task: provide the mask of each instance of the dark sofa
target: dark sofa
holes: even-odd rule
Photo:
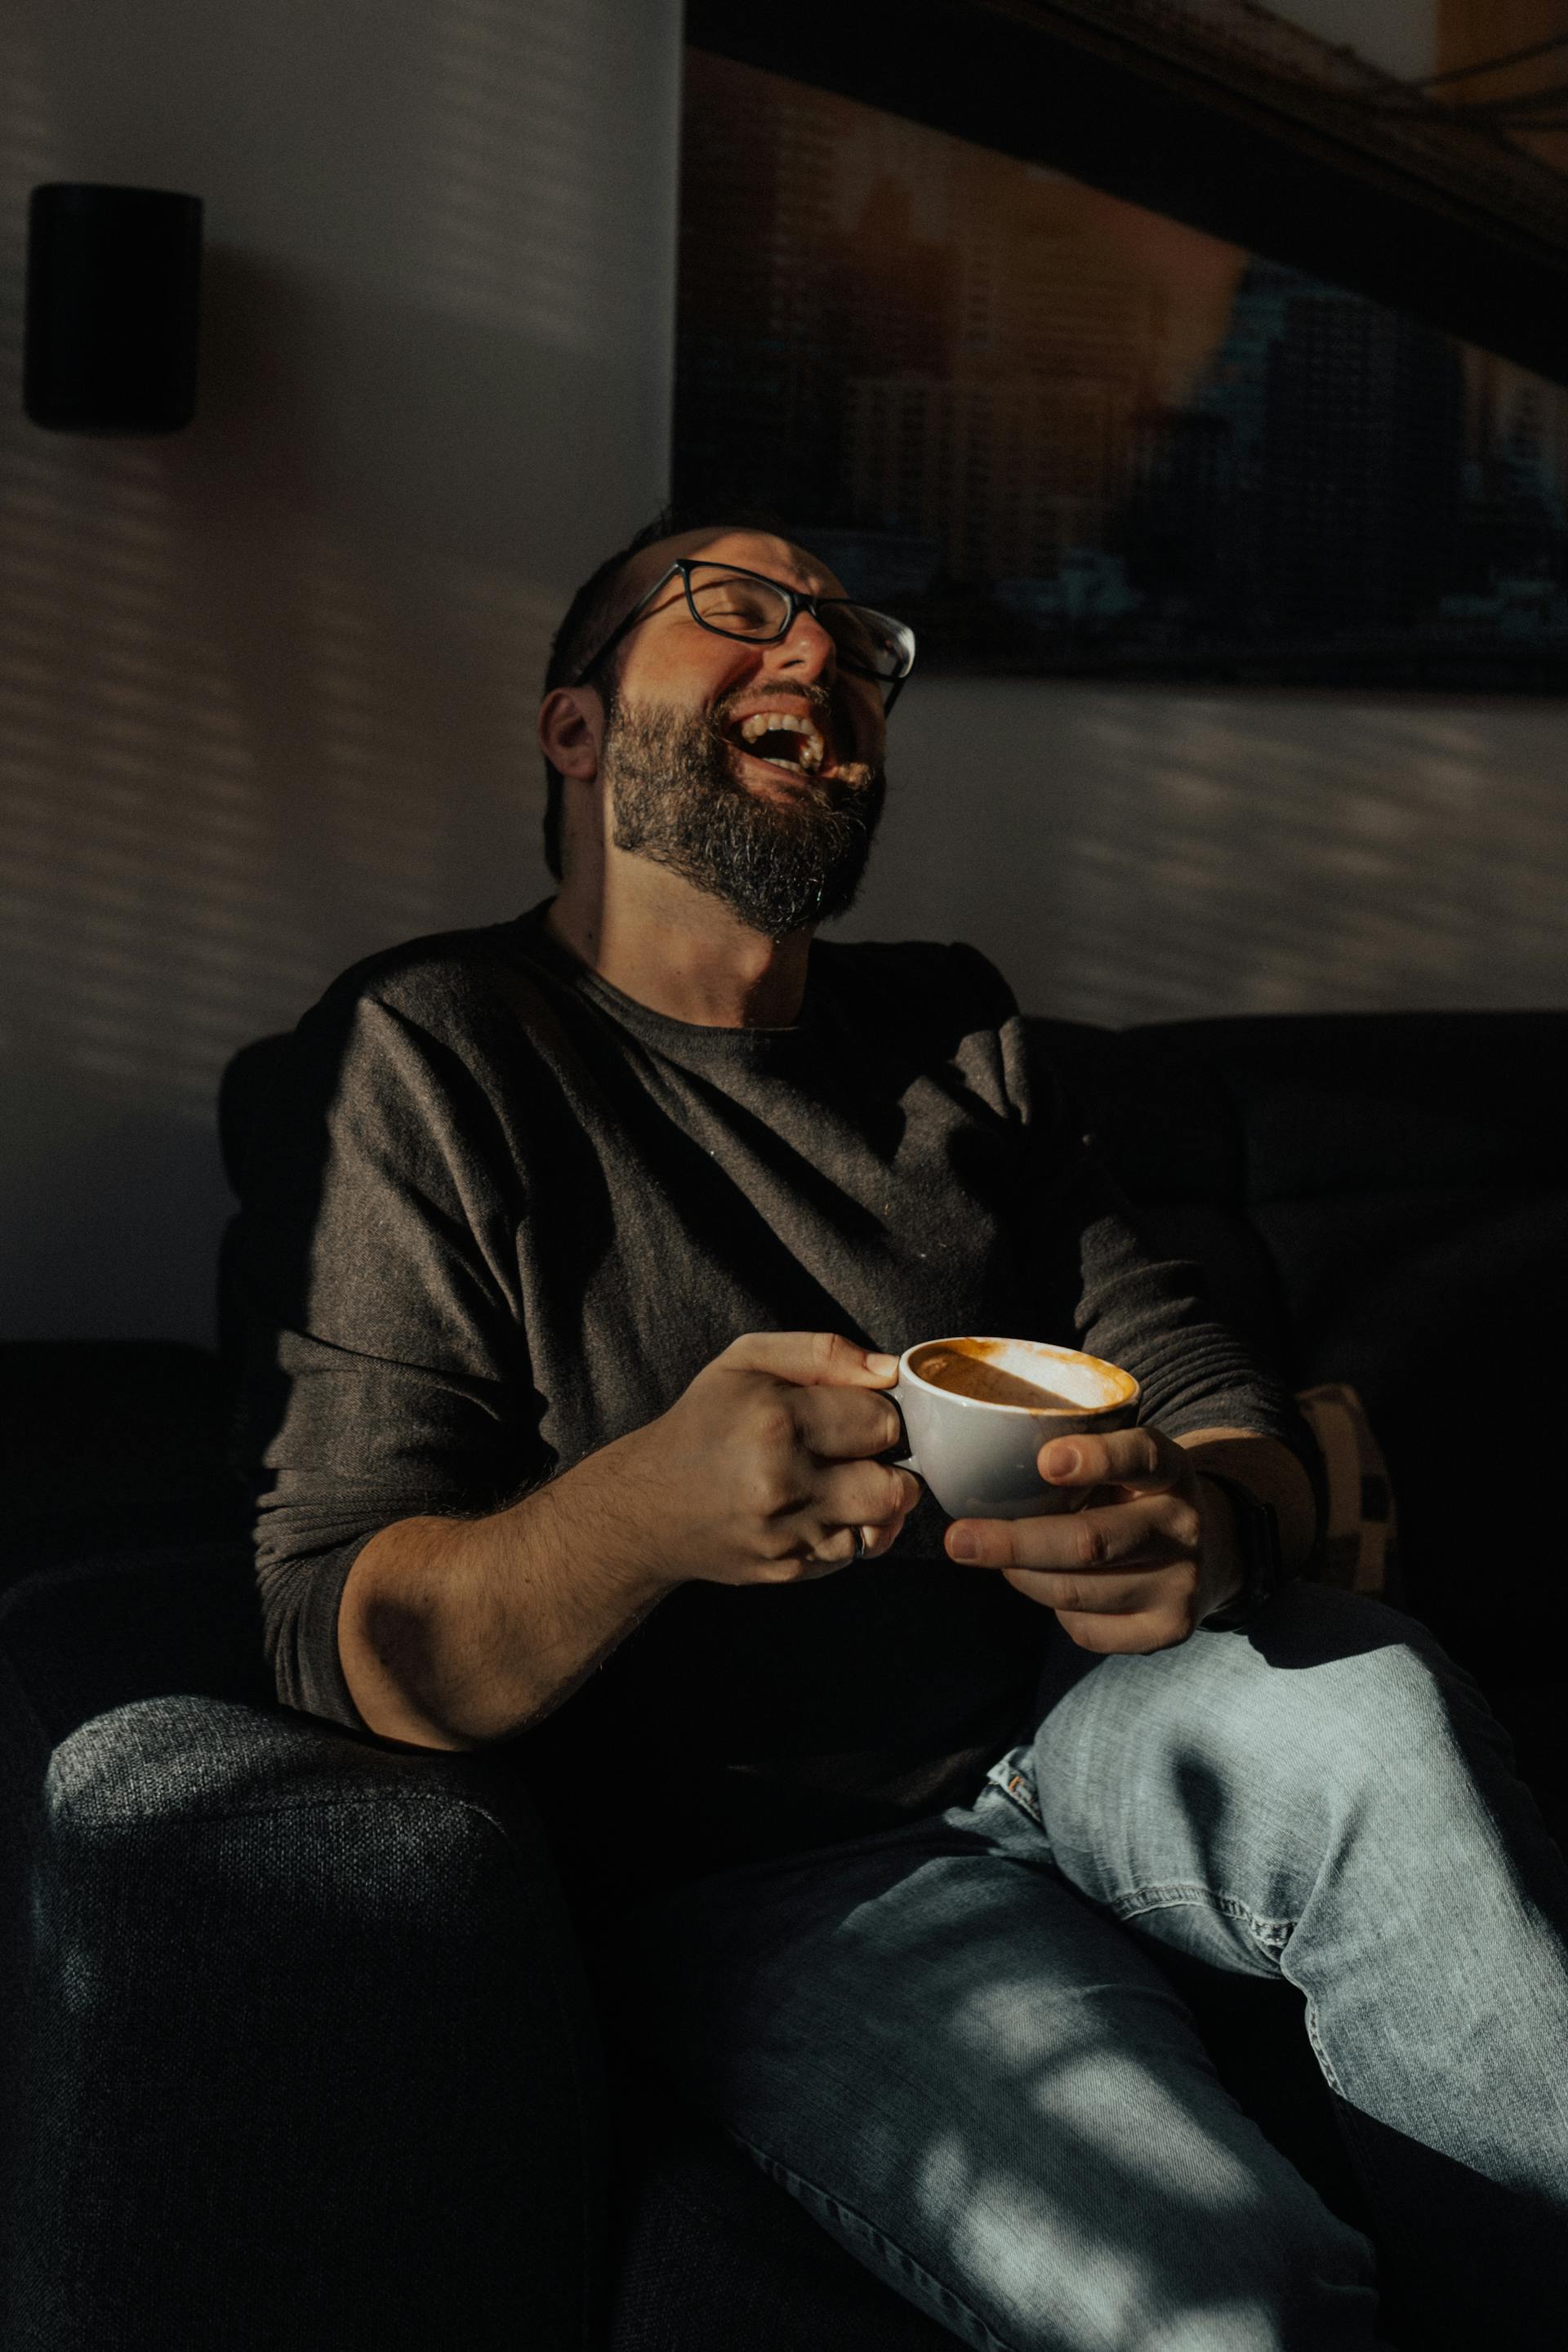
[[[857,2266],[712,2129],[642,2075],[606,2001],[590,2000],[571,1907],[519,1780],[478,1758],[437,1757],[345,1733],[277,1706],[264,1673],[240,1497],[223,1464],[224,1376],[218,1357],[168,1343],[16,1343],[0,1350],[8,1507],[0,1550],[0,1758],[5,1769],[0,2021],[0,2339],[10,2352],[376,2352],[606,2346],[617,2352],[932,2352],[952,2341]],[[1401,1599],[1482,1682],[1560,1842],[1568,1818],[1562,1744],[1568,1616],[1552,1466],[1567,1386],[1556,1349],[1568,1295],[1568,1163],[1556,1097],[1568,1051],[1568,1013],[1250,1017],[1114,1033],[1037,1024],[1160,1246],[1199,1258],[1219,1303],[1299,1386],[1344,1380],[1358,1388],[1386,1454],[1400,1517]],[[1289,1987],[1183,1979],[1225,2079],[1341,2210],[1361,2213]],[[265,1113],[266,1048],[250,1048],[229,1075],[224,1120],[231,1172],[243,1187],[247,1122]]]

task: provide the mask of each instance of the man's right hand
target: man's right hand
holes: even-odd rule
[[[604,1451],[598,1465],[607,1472],[613,1456],[636,1518],[618,1531],[631,1572],[657,1582],[787,1583],[822,1577],[860,1557],[879,1557],[891,1546],[921,1491],[915,1475],[874,1459],[903,1439],[898,1412],[885,1393],[897,1378],[898,1360],[829,1333],[762,1333],[741,1337],[707,1365],[667,1412]]]
[[[734,1584],[794,1582],[825,1575],[856,1558],[859,1535],[869,1556],[889,1548],[921,1490],[914,1475],[872,1459],[900,1441],[900,1417],[883,1391],[896,1380],[897,1361],[830,1334],[759,1334],[738,1339],[704,1368],[669,1410],[500,1511],[479,1519],[415,1517],[394,1523],[371,1538],[351,1567],[338,1612],[338,1650],[352,1698],[371,1730],[414,1745],[462,1749],[510,1738],[552,1712],[666,1594],[690,1580]]]

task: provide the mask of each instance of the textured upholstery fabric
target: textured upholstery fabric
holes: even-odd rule
[[[1099,1045],[1092,1032],[1079,1032],[1084,1099],[1113,1167],[1158,1225],[1171,1197],[1201,1177],[1206,1162],[1190,1143],[1172,1150],[1172,1177],[1161,1178],[1159,1153],[1121,1115],[1140,1053],[1161,1069],[1166,1127],[1218,1120],[1235,1144],[1227,1181],[1240,1180],[1233,1208],[1265,1258],[1280,1310],[1275,1367],[1298,1389],[1340,1381],[1356,1389],[1382,1448],[1399,1513],[1401,1599],[1489,1690],[1561,1685],[1568,1642],[1568,1583],[1539,1569],[1561,1550],[1552,1480],[1501,1464],[1489,1445],[1461,1443],[1470,1425],[1496,1431],[1500,1409],[1470,1384],[1496,1366],[1510,1384],[1507,1415],[1542,1437],[1568,1421],[1568,1362],[1551,1340],[1568,1316],[1568,1139],[1552,1077],[1568,1060],[1568,1012],[1273,1016],[1153,1025]],[[1228,1217],[1233,1200],[1215,1194],[1213,1208]],[[1267,1335],[1244,1321],[1267,1355]]]
[[[94,1717],[135,1699],[181,1694],[234,1697],[266,1705],[274,1696],[261,1645],[260,1621],[248,1542],[239,1538],[221,1541],[128,1546],[120,1551],[55,1567],[21,1579],[0,1597],[0,1647],[26,1693],[27,1706],[50,1748]]]
[[[1389,1196],[1381,1220],[1365,1198],[1279,1204],[1259,1213],[1295,1282],[1310,1264],[1325,1269],[1301,1309],[1305,1379],[1349,1381],[1362,1397],[1386,1458],[1400,1519],[1400,1549],[1408,1603],[1484,1685],[1560,1676],[1568,1648],[1568,1582],[1549,1566],[1563,1555],[1553,1477],[1533,1466],[1542,1447],[1550,1457],[1568,1416],[1568,1364],[1555,1341],[1568,1317],[1568,1202],[1563,1192],[1488,1191]],[[1359,1280],[1342,1280],[1331,1270],[1340,1257],[1355,1264]],[[1488,1389],[1491,1378],[1507,1383],[1506,1396]]]
[[[1385,1193],[1411,1185],[1563,1187],[1568,1180],[1568,1139],[1552,1076],[1568,1053],[1568,1013],[1552,1011],[1253,1016],[1150,1025],[1127,1035],[1148,1049],[1194,1057],[1215,1074],[1234,1107],[1245,1135],[1246,1197],[1249,1203],[1346,1192]]]
[[[426,2352],[429,2346],[586,2347],[594,2339],[593,2288],[601,2270],[601,2096],[597,2048],[574,1942],[538,1833],[520,1801],[506,1819],[463,1759],[399,1753],[280,1712],[171,1697],[100,1716],[59,1746],[48,1773],[31,1920],[25,2121],[12,2197],[5,2339],[10,2352],[225,2347],[226,2352]]]
[[[0,1448],[7,1509],[0,1546],[0,1586],[44,1567],[143,1545],[245,1534],[247,1499],[225,1454],[225,1399],[207,1349],[164,1341],[20,1341],[0,1344]]]
[[[7,2207],[7,2173],[16,2151],[15,2093],[20,2060],[21,2012],[13,1993],[25,1976],[28,1897],[41,1793],[51,1751],[83,1723],[130,1700],[190,1691],[268,1703],[272,1695],[261,1649],[258,1610],[247,1541],[232,1538],[226,1541],[150,1545],[23,1575],[0,1591],[0,1979],[7,1991],[0,2000],[0,2213]],[[44,1456],[66,1470],[68,1508],[91,1486],[91,1462],[68,1459],[66,1434],[56,1432]],[[52,1550],[59,1530],[45,1518],[40,1499],[26,1529],[29,1549],[42,1531],[44,1551]],[[102,1389],[101,1360],[89,1365],[89,1392],[112,1423],[116,1415]],[[96,1424],[73,1415],[69,1422],[84,1454]],[[121,1349],[116,1356],[124,1380],[135,1384],[136,1351]]]

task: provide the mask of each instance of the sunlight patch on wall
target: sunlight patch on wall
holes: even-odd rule
[[[999,962],[1026,1009],[1108,1024],[1251,1013],[1549,1006],[1568,998],[1568,937],[1561,921],[1561,876],[1568,863],[1568,797],[1561,791],[1565,716],[1552,699],[1465,706],[1435,698],[1380,698],[1268,691],[1226,695],[1032,682],[933,680],[913,686],[893,721],[889,814],[865,897],[839,935],[969,937]]]
[[[7,732],[0,799],[5,830],[4,940],[8,1055],[110,1076],[135,1096],[207,1112],[224,1059],[251,1034],[291,1022],[334,969],[370,949],[458,920],[480,872],[495,877],[494,913],[511,912],[528,893],[527,818],[539,805],[530,709],[554,602],[516,582],[479,579],[456,562],[423,566],[416,584],[384,576],[328,532],[298,524],[254,566],[195,527],[167,482],[158,497],[156,449],[85,446],[55,457],[53,499],[30,487],[0,505],[15,561],[0,591],[0,705]],[[502,879],[510,853],[519,877],[510,904]]]

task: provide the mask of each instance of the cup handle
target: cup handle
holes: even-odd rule
[[[923,1475],[909,1441],[908,1427],[902,1409],[899,1383],[886,1392],[899,1415],[901,1427],[901,1443],[896,1443],[894,1447],[879,1457],[887,1466],[907,1468],[918,1475]]]

